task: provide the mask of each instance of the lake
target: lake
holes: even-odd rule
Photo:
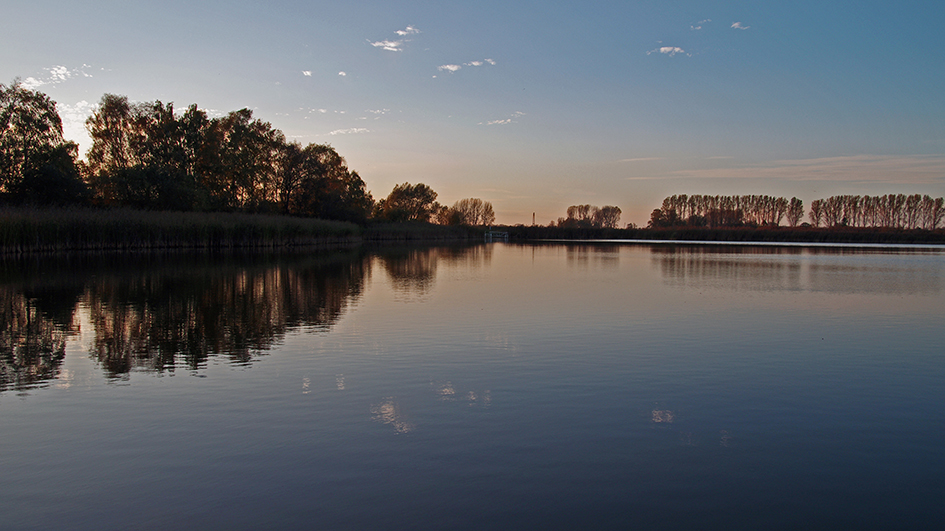
[[[945,249],[938,247],[854,247],[691,245],[617,242],[559,242],[278,254],[31,257],[0,262],[0,528],[10,529],[923,529],[945,525]]]

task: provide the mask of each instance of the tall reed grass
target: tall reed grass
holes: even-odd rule
[[[57,208],[2,207],[0,211],[0,253],[42,252],[84,250],[127,250],[269,248],[357,242],[360,238],[361,229],[353,223],[260,214],[223,213],[167,212],[124,209]]]

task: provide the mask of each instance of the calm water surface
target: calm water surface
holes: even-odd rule
[[[633,245],[613,243],[476,246],[309,255],[35,259],[0,264],[0,528],[21,529],[918,529],[945,525],[945,330],[945,253],[940,249],[838,248]]]

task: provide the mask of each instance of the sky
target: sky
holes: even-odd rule
[[[492,203],[500,224],[544,224],[564,216],[569,204],[616,205],[624,212],[620,222],[644,225],[666,196],[678,194],[797,196],[806,203],[838,194],[877,195],[892,193],[945,195],[945,3],[926,1],[579,1],[531,2],[512,0],[467,2],[383,1],[73,1],[5,1],[0,26],[0,83],[20,82],[56,100],[67,138],[79,142],[82,157],[90,144],[83,124],[104,94],[126,95],[130,100],[173,102],[179,111],[194,103],[214,117],[247,107],[293,141],[332,145],[362,177],[377,200],[400,182],[430,184],[444,205],[473,196]]]

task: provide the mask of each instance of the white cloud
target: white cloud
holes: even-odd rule
[[[490,65],[494,65],[497,63],[492,59],[488,59],[471,61],[463,64],[467,66],[477,67],[486,65],[486,64]]]
[[[312,76],[312,72],[310,71],[302,71],[303,76],[310,77]]]
[[[525,113],[520,111],[515,111],[509,118],[494,120],[486,122],[481,122],[477,125],[505,125],[513,123],[516,123],[516,119],[525,115]]]
[[[392,51],[396,52],[403,51],[405,42],[410,42],[410,39],[401,38],[399,39],[390,39],[374,41],[367,40],[373,46],[388,51]],[[421,33],[420,30],[412,26],[408,26],[404,29],[395,31],[398,36],[404,37]]]
[[[62,83],[74,77],[93,77],[85,70],[91,66],[87,64],[84,64],[78,68],[70,69],[62,65],[58,65],[44,69],[48,74],[40,78],[28,77],[21,81],[22,86],[30,90],[34,90],[45,85],[53,85]]]
[[[731,28],[735,29],[746,30],[750,28],[752,26],[746,26],[741,24],[743,23],[740,22],[734,22],[731,26]]]
[[[706,19],[698,22],[692,25],[691,24],[691,29],[694,30],[701,30],[705,24],[711,22],[711,19]]]
[[[346,72],[342,71],[341,71],[337,74],[342,77],[346,77],[347,76]]]
[[[479,67],[487,65],[495,65],[496,61],[487,58],[482,60],[477,60],[466,62],[461,65],[457,64],[449,64],[441,65],[436,68],[440,71],[448,71],[451,73],[456,72],[464,67]]]
[[[691,54],[687,54],[683,48],[677,47],[664,46],[647,52],[647,55],[658,52],[662,54],[668,55],[671,57],[677,54],[684,54],[691,57]]]
[[[366,128],[349,128],[347,129],[343,129],[335,130],[327,134],[334,136],[338,135],[357,134],[368,133],[371,131]]]
[[[397,41],[387,40],[380,41],[372,42],[371,43],[372,46],[381,48],[384,50],[398,52],[403,50],[404,41],[402,40]]]
[[[403,30],[397,30],[396,33],[397,35],[404,36],[413,34],[417,34],[422,33],[418,29],[412,26],[408,26]]]

